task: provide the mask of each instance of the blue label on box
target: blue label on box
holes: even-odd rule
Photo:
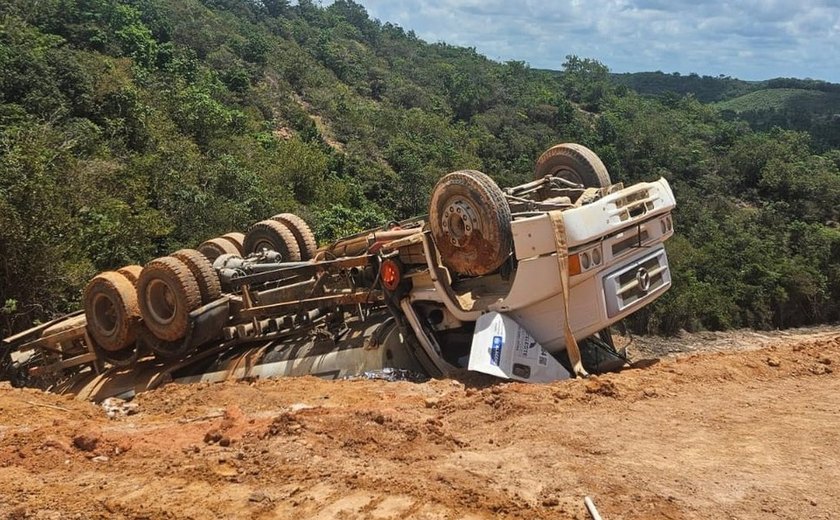
[[[496,366],[499,366],[500,362],[502,348],[503,344],[503,340],[501,336],[494,336],[490,352],[491,358],[491,363]]]

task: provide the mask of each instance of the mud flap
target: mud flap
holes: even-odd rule
[[[571,328],[569,316],[569,292],[568,251],[563,213],[559,210],[548,212],[554,228],[555,241],[560,279],[563,294],[561,311],[564,323],[564,330],[566,349],[572,369],[577,377],[588,377],[588,374],[583,367],[580,350]]]
[[[549,382],[570,378],[570,373],[521,326],[510,317],[494,312],[481,315],[477,321],[469,357],[468,369],[499,377],[527,382]]]

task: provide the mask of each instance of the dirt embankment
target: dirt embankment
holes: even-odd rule
[[[840,428],[840,331],[824,330],[808,335],[769,338],[757,348],[684,355],[618,374],[546,385],[492,384],[480,378],[412,384],[375,381],[324,381],[312,378],[189,386],[169,386],[136,398],[137,413],[109,420],[101,407],[31,390],[0,388],[0,518],[371,518],[587,518],[581,498],[591,495],[605,519],[840,518],[840,461],[837,445]]]

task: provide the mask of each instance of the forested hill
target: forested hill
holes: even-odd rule
[[[612,79],[618,84],[626,86],[642,95],[660,96],[673,94],[680,95],[691,94],[701,101],[708,103],[728,100],[761,88],[761,82],[749,82],[725,76],[716,77],[705,75],[701,76],[697,74],[682,75],[678,73],[666,74],[658,70],[657,72],[620,73],[612,74]]]
[[[560,75],[530,69],[521,62],[495,63],[469,49],[422,42],[411,31],[370,19],[361,5],[340,0],[325,8],[304,0],[293,6],[282,0],[6,0],[0,4],[0,301],[3,333],[78,306],[80,290],[95,272],[147,260],[283,211],[296,211],[313,223],[321,240],[396,218],[425,212],[429,189],[440,175],[456,169],[478,168],[505,184],[529,179],[535,157],[561,140],[581,142],[601,154],[615,181],[629,182],[666,176],[678,195],[677,235],[669,245],[675,288],[656,305],[633,318],[637,330],[673,332],[681,328],[780,327],[838,319],[840,295],[840,150],[815,146],[809,133],[777,129],[761,133],[690,96],[643,97],[611,80],[608,70],[596,61],[569,57]]]
[[[782,78],[749,82],[721,75],[717,77],[708,76],[671,74],[658,72],[612,74],[614,82],[632,89],[642,95],[662,98],[677,96],[692,95],[701,102],[712,103],[729,119],[741,119],[749,123],[753,130],[764,131],[777,127],[809,132],[817,149],[824,150],[840,147],[840,84],[810,79]]]
[[[695,73],[684,75],[677,72],[667,74],[660,71],[654,72],[614,73],[610,75],[614,82],[627,87],[642,95],[659,96],[676,94],[681,95],[691,94],[704,103],[725,102],[744,95],[756,92],[781,89],[833,93],[840,93],[840,84],[832,83],[820,80],[789,78],[776,78],[760,81],[747,81],[722,75],[716,77],[705,75],[701,76]]]

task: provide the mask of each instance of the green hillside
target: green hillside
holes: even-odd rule
[[[149,0],[7,0],[0,4],[0,336],[78,307],[80,291],[95,272],[146,261],[284,211],[296,212],[311,222],[321,240],[426,211],[429,190],[443,173],[463,168],[480,168],[503,185],[530,179],[535,157],[556,142],[580,142],[600,153],[615,181],[629,183],[664,176],[672,183],[679,201],[678,234],[669,244],[675,289],[631,321],[637,331],[675,332],[681,328],[786,327],[840,318],[840,151],[830,138],[787,124],[755,128],[690,96],[646,97],[613,82],[606,67],[596,61],[568,56],[561,74],[535,70],[520,62],[495,63],[471,49],[424,42],[408,29],[370,19],[362,5],[346,0],[322,7],[309,0]]]
[[[637,73],[629,73],[613,74],[612,78],[617,84],[624,85],[643,95],[661,96],[669,94],[684,95],[691,94],[701,101],[706,103],[722,101],[736,97],[751,91],[759,86],[756,82],[749,82],[725,76],[714,77],[695,74],[681,75],[680,73],[666,74],[662,72],[641,72]]]
[[[715,77],[693,74],[685,75],[656,72],[613,74],[612,79],[616,84],[632,89],[642,95],[655,97],[667,102],[668,98],[690,95],[702,102],[711,104],[722,111],[727,118],[736,117],[747,122],[755,131],[768,131],[776,127],[808,132],[819,150],[827,150],[840,147],[840,85],[817,80],[789,78],[777,78],[764,81],[749,82],[723,76]]]
[[[748,122],[753,129],[759,131],[768,131],[774,128],[784,128],[807,132],[812,138],[813,142],[818,149],[825,150],[840,148],[840,89],[833,88],[822,90],[783,87],[771,89],[763,89],[714,105],[728,117],[737,117]]]
[[[788,88],[780,88],[776,89],[763,89],[714,104],[722,110],[730,110],[737,113],[775,110],[780,111],[788,110],[795,111],[802,111],[812,113],[840,113],[840,92],[826,92],[815,90]]]

